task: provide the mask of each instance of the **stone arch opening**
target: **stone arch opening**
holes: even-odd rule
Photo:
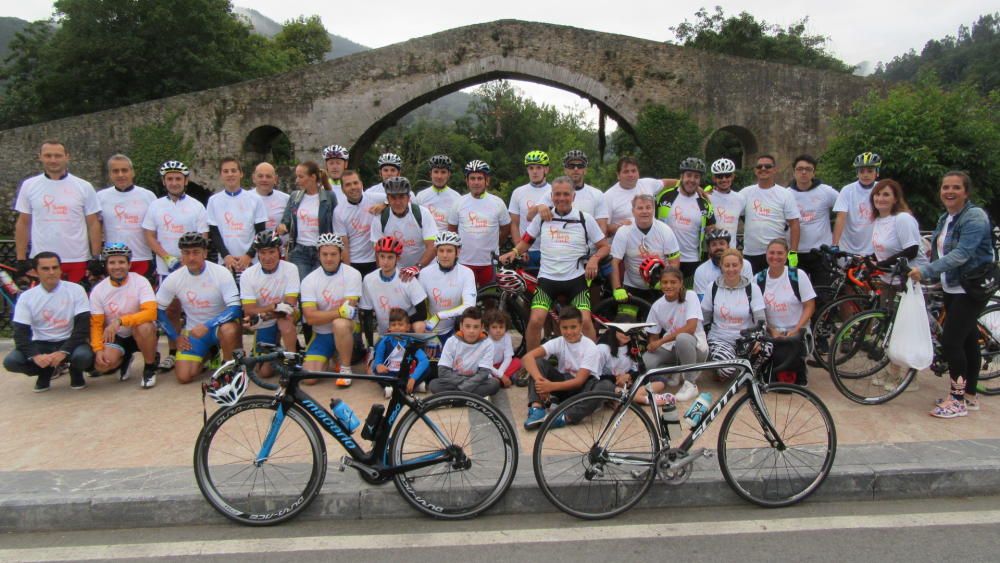
[[[752,132],[742,126],[730,125],[718,129],[710,135],[706,141],[704,152],[709,164],[716,159],[725,157],[734,161],[738,169],[741,169],[755,158],[759,150],[757,141]]]
[[[286,133],[279,128],[271,125],[263,125],[252,130],[245,138],[242,149],[242,161],[246,170],[251,170],[261,162],[267,161],[277,166],[295,164],[295,158],[294,147]]]

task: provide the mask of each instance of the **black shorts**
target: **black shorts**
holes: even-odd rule
[[[119,335],[116,335],[115,342],[110,344],[124,351],[123,352],[123,357],[125,358],[139,351],[136,341],[132,336],[127,337],[123,337]]]
[[[362,263],[352,263],[351,266],[360,272],[363,277],[372,272],[376,270],[377,267],[376,262],[364,262]]]

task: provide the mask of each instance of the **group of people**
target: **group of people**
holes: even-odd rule
[[[677,179],[642,178],[635,158],[623,157],[617,163],[617,184],[603,191],[585,183],[589,157],[580,150],[569,151],[562,159],[564,174],[549,180],[550,158],[544,151],[531,151],[523,159],[530,182],[514,190],[508,205],[488,191],[493,173],[488,163],[477,159],[464,164],[465,195],[450,187],[454,162],[443,154],[429,159],[431,186],[414,195],[400,156],[388,152],[378,158],[380,182],[366,189],[344,146],[323,149],[324,166],[311,161],[295,166],[295,192],[279,192],[274,167],[258,163],[245,190],[240,161],[226,158],[219,165],[220,190],[202,201],[187,192],[190,172],[184,162],[166,161],[159,169],[165,196],[135,185],[131,159],[118,153],[106,163],[112,185],[99,191],[69,172],[69,152],[60,141],[44,141],[39,156],[44,172],[23,182],[15,202],[18,273],[34,270],[40,284],[20,294],[14,313],[15,350],[3,360],[8,371],[36,376],[35,391],[48,391],[52,377],[67,365],[73,390],[86,387],[85,373],[128,375],[133,355],[143,355],[141,388],[153,388],[158,373],[173,371],[181,384],[196,380],[212,357],[228,358],[243,345],[244,331],[253,331],[256,343],[304,348],[305,370],[339,370],[338,386],[350,386],[353,366],[371,347],[371,364],[378,373],[409,370],[408,391],[460,389],[488,397],[511,384],[523,368],[529,388],[528,429],[539,426],[547,415],[546,404],[583,391],[625,385],[637,366],[627,353],[627,336],[610,329],[599,342],[591,313],[592,281],[603,281],[619,303],[638,297],[651,302],[649,339],[643,359],[647,368],[735,357],[738,332],[764,320],[772,336],[794,336],[807,330],[817,300],[813,285],[830,283],[818,251],[823,244],[887,264],[902,256],[912,259],[911,278],[943,281],[948,312],[943,339],[952,377],[951,394],[934,406],[933,415],[949,419],[979,408],[974,389],[979,365],[974,322],[985,303],[962,290],[965,274],[993,260],[988,216],[970,202],[971,180],[962,172],[949,172],[942,181],[941,198],[946,208],[932,238],[930,259],[920,253],[920,233],[897,181],[877,179],[882,159],[869,151],[856,157],[857,180],[838,191],[815,178],[816,160],[805,154],[793,160],[794,182],[787,187],[776,184],[776,158],[761,154],[754,165],[756,184],[734,191],[735,162],[722,157],[709,166],[694,156],[681,162]],[[516,359],[505,312],[477,308],[477,289],[507,282],[505,265],[517,260],[538,276],[523,337],[528,352]],[[656,380],[649,402],[691,401],[698,393],[696,374],[684,381]],[[408,332],[434,332],[438,340],[411,366],[400,366]],[[543,326],[558,301],[560,336],[542,343]],[[158,327],[167,336],[169,353],[161,359],[157,351]],[[89,274],[106,276],[87,293],[81,285]],[[590,413],[570,412],[558,424],[571,424]],[[804,363],[790,381],[807,385]],[[802,355],[793,346],[773,353]],[[509,237],[514,249],[499,253]],[[742,226],[742,252],[736,248]]]

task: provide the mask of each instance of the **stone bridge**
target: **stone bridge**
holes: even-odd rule
[[[874,86],[872,81],[842,74],[720,55],[637,38],[556,25],[506,20],[458,28],[326,62],[271,77],[0,132],[0,195],[11,202],[18,180],[39,169],[35,156],[41,140],[52,137],[65,141],[72,154],[74,172],[100,186],[106,185],[105,158],[116,152],[130,153],[132,131],[136,127],[176,117],[176,127],[194,146],[193,179],[202,184],[215,185],[218,159],[231,154],[253,163],[267,157],[271,143],[284,132],[298,160],[319,159],[320,148],[333,142],[350,146],[356,159],[368,149],[379,134],[411,110],[460,89],[499,78],[527,80],[574,92],[589,100],[629,132],[643,106],[654,102],[690,112],[704,131],[728,130],[741,140],[747,158],[765,151],[775,154],[784,168],[795,152],[822,152],[832,119]]]

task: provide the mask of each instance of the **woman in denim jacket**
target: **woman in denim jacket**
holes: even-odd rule
[[[290,250],[287,259],[295,265],[299,272],[300,280],[320,266],[316,245],[319,235],[330,233],[345,234],[345,230],[334,224],[335,220],[334,208],[337,204],[336,194],[330,190],[328,176],[315,162],[310,161],[299,164],[296,168],[296,184],[300,189],[292,193],[277,230],[280,235],[288,234]],[[349,248],[343,248],[344,263],[349,263]]]
[[[980,410],[976,394],[981,358],[978,340],[977,320],[989,299],[973,299],[962,287],[960,281],[965,274],[994,261],[990,221],[985,211],[969,202],[972,189],[971,178],[965,172],[951,171],[943,176],[940,188],[940,198],[947,211],[939,219],[931,240],[932,260],[929,264],[913,268],[908,276],[915,281],[926,280],[931,284],[940,278],[945,295],[944,304],[947,312],[940,341],[945,359],[948,363],[952,383],[949,397],[938,400],[930,415],[941,418],[965,417],[969,411]]]

